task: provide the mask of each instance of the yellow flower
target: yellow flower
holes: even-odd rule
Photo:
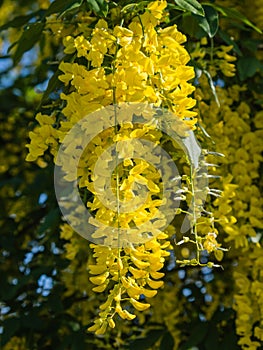
[[[63,38],[64,52],[67,54],[71,54],[75,52],[76,50],[74,39],[72,36],[67,36]]]
[[[156,18],[160,20],[161,19],[163,14],[163,10],[167,7],[167,2],[164,0],[160,0],[162,1],[155,1],[150,3],[147,7],[150,11],[152,15]]]
[[[133,39],[133,31],[123,27],[117,26],[116,26],[113,31],[113,34],[117,37],[118,41],[118,45],[119,44],[122,46],[126,46],[132,43]]]
[[[121,307],[118,303],[115,309],[115,310],[119,315],[122,319],[132,320],[137,316],[132,314],[131,313],[124,309],[124,311]]]
[[[129,302],[130,300],[130,302],[137,310],[142,311],[143,311],[149,308],[150,306],[150,304],[146,303],[142,303],[138,301],[133,298],[130,298]]]
[[[90,42],[81,35],[74,39],[74,44],[77,50],[77,57],[86,57],[87,59],[88,53],[89,49],[90,51],[91,46]]]

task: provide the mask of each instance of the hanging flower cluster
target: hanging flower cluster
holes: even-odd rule
[[[236,57],[231,54],[233,46],[228,46],[222,45],[217,47],[211,51],[211,47],[208,46],[207,38],[203,38],[195,47],[194,51],[191,54],[191,56],[195,61],[198,67],[204,70],[207,70],[211,76],[211,77],[215,77],[218,73],[226,77],[234,77],[236,72],[236,68],[234,62],[236,61]]]
[[[225,233],[224,241],[235,249],[230,249],[229,254],[236,258],[238,266],[233,272],[233,282],[235,286],[233,290],[234,308],[237,313],[236,324],[237,333],[240,337],[239,343],[243,349],[257,349],[263,340],[262,333],[262,312],[260,296],[262,292],[262,274],[260,270],[262,266],[262,248],[259,242],[262,228],[262,213],[261,208],[263,203],[260,195],[259,168],[262,161],[262,153],[263,149],[261,140],[263,136],[261,117],[262,112],[258,112],[251,118],[252,111],[248,103],[242,100],[242,94],[247,88],[233,84],[229,89],[217,87],[217,93],[220,103],[220,109],[213,99],[209,104],[203,100],[207,100],[209,88],[207,79],[203,76],[200,80],[202,89],[196,93],[203,95],[203,99],[199,104],[201,117],[205,124],[206,129],[216,142],[218,150],[226,155],[218,172],[224,174],[223,185],[224,195],[214,201],[215,210],[214,215],[217,222],[217,229]],[[218,297],[213,292],[213,299]]]
[[[112,26],[102,19],[93,24],[93,28],[66,36],[63,41],[65,55],[71,56],[70,60],[62,60],[59,66],[61,73],[59,77],[65,88],[61,96],[61,111],[55,110],[51,116],[42,114],[37,115],[38,126],[30,134],[28,161],[35,161],[49,149],[57,165],[62,165],[64,170],[69,172],[74,166],[74,154],[79,151],[77,138],[72,137],[66,151],[66,161],[57,157],[58,148],[75,124],[90,114],[104,107],[126,103],[142,103],[164,108],[174,113],[178,119],[190,129],[195,129],[197,112],[191,111],[196,102],[190,95],[196,90],[189,81],[194,77],[194,68],[187,65],[191,57],[182,45],[187,38],[178,31],[176,25],[163,28],[159,25],[165,18],[166,1],[156,1],[149,4],[143,13],[139,13],[126,23],[125,19],[118,24]],[[146,186],[150,194],[144,204],[139,210],[123,215],[117,211],[106,208],[99,199],[99,194],[94,183],[99,180],[103,184],[108,171],[102,168],[97,176],[93,175],[94,165],[105,149],[118,141],[141,138],[150,139],[157,145],[168,140],[159,131],[146,124],[143,128],[137,128],[133,125],[120,123],[117,128],[109,128],[101,132],[101,119],[86,127],[86,132],[98,130],[98,135],[92,139],[78,165],[78,187],[84,192],[83,199],[85,204],[94,215],[92,222],[97,227],[96,238],[106,236],[105,246],[90,244],[94,260],[88,263],[89,280],[94,286],[93,291],[97,293],[107,293],[107,298],[104,304],[100,305],[98,317],[89,329],[99,335],[104,334],[108,326],[114,329],[116,318],[132,320],[136,317],[136,312],[145,310],[149,308],[148,298],[152,298],[163,285],[163,273],[159,271],[164,267],[165,259],[169,254],[170,240],[168,235],[159,228],[164,225],[165,217],[160,216],[146,228],[153,238],[137,246],[131,244],[124,247],[111,247],[112,242],[104,229],[105,225],[119,229],[140,225],[156,214],[162,202],[162,183],[158,174],[143,160],[130,156],[121,165],[116,167],[111,184],[113,191],[119,199],[127,201],[134,197],[134,183]],[[216,239],[218,232],[214,229],[212,217],[205,219],[205,228],[200,236],[197,231],[197,218],[201,217],[202,201],[195,199],[194,174],[193,169],[181,177],[185,186],[178,198],[192,204],[193,212],[178,210],[188,215],[193,222],[191,230],[192,237],[183,237],[182,243],[194,244],[197,255],[183,254],[184,259],[176,262],[185,265],[216,266],[210,262],[201,262],[202,252],[218,252],[221,248]],[[63,224],[61,237],[70,241],[66,245],[67,257],[73,261],[79,249],[78,240],[67,226]],[[226,56],[228,49],[223,49],[222,54]],[[69,176],[65,180],[73,181],[74,177]],[[124,152],[121,148],[118,153]]]
[[[108,325],[114,329],[115,323],[113,318],[117,313],[122,319],[133,320],[136,316],[123,307],[123,303],[128,302],[137,310],[142,311],[150,307],[150,303],[144,303],[142,299],[151,298],[156,295],[157,291],[164,283],[158,280],[165,274],[157,271],[162,269],[164,265],[165,257],[170,254],[165,249],[171,244],[167,241],[162,245],[159,240],[167,238],[167,235],[163,234],[152,240],[136,248],[127,248],[120,252],[120,250],[96,245],[90,245],[94,250],[94,256],[96,259],[96,265],[89,265],[90,273],[95,275],[89,278],[91,282],[97,286],[92,289],[97,292],[101,292],[105,290],[110,281],[116,283],[110,291],[106,302],[100,306],[99,318],[95,322],[93,326],[88,329],[98,334],[103,334]]]
[[[247,252],[249,255],[249,263],[246,256],[241,256],[239,260],[239,265],[236,271],[234,271],[234,278],[236,286],[236,292],[234,296],[235,300],[234,308],[237,313],[236,325],[237,333],[240,337],[239,344],[244,349],[248,348],[255,350],[259,348],[263,341],[263,320],[262,322],[263,309],[262,305],[263,301],[262,295],[263,289],[262,274],[263,262],[261,246],[255,246],[250,248]]]
[[[237,10],[241,13],[248,17],[252,22],[256,24],[258,28],[263,29],[263,12],[262,7],[263,3],[262,0],[255,0],[253,4],[253,6],[251,6],[251,2],[249,0],[245,0],[245,1],[241,3],[240,1],[221,0],[217,0],[216,3],[227,8],[233,8]]]

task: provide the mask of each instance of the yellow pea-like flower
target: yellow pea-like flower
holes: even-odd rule
[[[156,289],[157,289],[163,286],[164,282],[162,281],[156,281],[149,279],[147,279],[147,283],[151,288]]]
[[[122,284],[126,289],[131,287],[132,285],[130,281],[125,277],[123,276],[121,279]]]
[[[160,189],[153,181],[149,180],[147,182],[147,186],[149,190],[153,193],[159,193],[160,191]]]
[[[102,274],[106,271],[107,268],[106,265],[90,265],[88,266],[89,270],[90,273],[95,275]]]
[[[106,280],[109,275],[109,272],[106,272],[102,274],[97,276],[91,277],[89,278],[92,283],[98,285],[102,285]]]
[[[137,298],[142,294],[143,294],[141,289],[138,287],[130,286],[132,287],[127,288],[127,293],[129,296],[130,297]]]
[[[147,260],[148,254],[143,251],[141,251],[137,249],[134,249],[130,251],[127,251],[127,254],[131,253],[130,254],[130,255],[135,257],[136,258],[141,259],[146,258]]]
[[[158,234],[157,239],[164,239],[168,238],[168,235],[166,233],[162,232]]]
[[[160,272],[154,271],[150,271],[150,273],[151,277],[155,279],[159,279],[163,277],[165,274]]]
[[[110,297],[108,297],[107,301],[98,307],[102,310],[104,310],[110,307],[112,303],[112,298]]]
[[[141,174],[149,165],[145,162],[141,162],[135,166],[131,169],[129,173],[134,176]]]
[[[170,253],[166,251],[165,252],[164,249],[167,249],[170,245],[171,244],[170,241],[168,241],[166,242],[159,247],[164,251],[162,253],[162,256],[164,256],[163,253],[166,253],[164,254],[168,253],[169,256],[170,254]]]
[[[108,322],[108,323],[111,328],[115,328],[115,323],[113,319],[111,317]]]
[[[93,332],[97,331],[101,326],[102,325],[102,321],[103,320],[99,319],[97,320],[96,320],[92,326],[88,328],[88,331]]]
[[[137,316],[130,313],[126,310],[123,310],[120,305],[121,304],[117,304],[115,310],[119,315],[122,319],[132,320],[133,319]]]
[[[154,297],[157,293],[157,291],[155,290],[150,290],[143,288],[142,292],[140,293],[143,294],[147,297],[150,298]]]
[[[163,267],[164,258],[161,256],[162,252],[160,250],[153,253],[149,256],[149,261],[151,265],[151,268],[156,270],[157,272],[157,269],[155,269],[155,266],[158,266],[159,263],[161,263]]]
[[[117,266],[119,271],[123,270],[123,267],[124,269],[123,263],[121,258],[118,258],[117,262]]]
[[[149,262],[151,263],[150,266],[150,271],[153,271],[154,272],[159,270],[162,269],[164,264],[162,262],[158,261],[157,262],[155,258],[154,260]]]
[[[100,328],[95,331],[95,334],[98,335],[103,335],[106,331],[108,325],[106,321],[104,321]]]
[[[129,267],[129,270],[133,275],[135,279],[144,278],[147,276],[147,271],[143,270],[139,270],[132,267]]]
[[[214,254],[218,262],[219,261],[220,263],[220,260],[221,262],[224,256],[224,254],[222,250],[218,250],[218,249],[214,251]]]
[[[94,324],[94,325],[88,328],[87,330],[90,332],[94,332],[98,329],[98,325],[96,324]]]
[[[143,311],[149,308],[150,306],[150,304],[146,303],[142,303],[138,301],[133,298],[130,298],[130,301],[131,303],[137,310],[142,311]]]
[[[99,293],[104,291],[106,288],[108,284],[109,283],[104,283],[104,284],[97,286],[91,289],[94,291],[97,292],[99,292]]]
[[[164,9],[167,7],[167,2],[165,1],[159,0],[161,1],[155,1],[151,2],[148,6],[148,8],[151,12],[154,17],[158,19],[161,19],[163,14]]]
[[[160,244],[158,243],[156,239],[152,239],[152,240],[146,242],[145,245],[146,249],[154,249],[159,248]]]
[[[144,269],[150,266],[149,262],[144,262],[138,259],[131,255],[131,259],[132,261],[135,265],[137,267],[140,269]]]

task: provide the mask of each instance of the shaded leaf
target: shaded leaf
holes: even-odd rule
[[[173,350],[174,348],[174,339],[170,332],[166,332],[163,337],[160,345],[160,350]]]
[[[21,322],[18,318],[14,318],[8,318],[7,319],[3,321],[2,325],[3,329],[3,333],[0,338],[0,344],[1,346],[5,345],[16,332],[20,327]]]
[[[234,8],[229,8],[222,6],[216,5],[212,3],[209,5],[214,7],[214,8],[225,16],[230,18],[235,19],[242,22],[248,26],[252,28],[256,31],[260,33],[262,33],[262,31],[256,26],[245,16]]]
[[[221,342],[220,347],[222,349],[228,349],[235,350],[239,350],[240,348],[238,345],[238,338],[236,334],[235,333],[235,327],[233,323],[233,327],[232,327],[230,332],[228,332],[224,333],[223,341]]]
[[[50,79],[48,83],[48,85],[42,97],[42,99],[38,108],[48,99],[50,94],[61,84],[60,79],[59,81],[58,76],[60,75],[60,71],[58,68],[57,70]]]
[[[255,57],[242,57],[238,60],[237,64],[237,67],[240,79],[242,81],[248,78],[250,78],[254,76],[258,70],[263,69],[263,64]]]
[[[217,350],[221,349],[221,347],[219,341],[219,333],[217,328],[216,325],[211,325],[213,326],[209,327],[209,333],[208,331],[204,342],[205,348],[207,350],[212,350],[210,349]]]
[[[12,20],[8,22],[1,26],[0,27],[0,31],[10,28],[18,28],[24,25],[30,21],[28,20],[30,20],[35,17],[40,17],[41,13],[43,13],[43,10],[38,10],[38,11],[30,13],[30,14],[22,16],[18,16],[16,17]]]
[[[144,338],[139,338],[130,343],[130,345],[129,349],[131,350],[138,349],[142,350],[149,349],[156,343],[159,338],[163,335],[164,331],[163,329],[158,329],[154,330],[150,330]]]
[[[203,341],[207,334],[208,330],[208,324],[203,322],[200,322],[193,327],[188,339],[182,346],[180,349],[181,350],[187,350],[192,347],[195,346],[196,346]]]
[[[87,3],[91,9],[92,10],[97,14],[101,16],[106,16],[108,12],[108,5],[106,1],[104,0],[87,0]]]
[[[200,18],[200,16],[186,15],[188,16],[183,16],[182,21],[183,21],[182,26],[183,32],[189,35],[198,39],[202,38],[202,37],[206,36],[206,32],[203,30],[199,24],[198,18]]]
[[[185,11],[190,12],[197,15],[203,16],[205,15],[204,10],[202,6],[198,1],[194,0],[174,0],[174,1],[181,10]]]
[[[48,9],[46,11],[45,15],[48,16],[54,13],[58,13],[60,14],[67,10],[69,8],[74,5],[74,4],[80,2],[77,0],[62,0],[64,1],[58,0],[54,0],[56,1],[52,2]]]
[[[26,315],[21,315],[21,322],[23,326],[24,327],[33,330],[39,330],[43,328],[43,321],[38,315],[36,310],[31,310],[33,311]]]
[[[13,56],[14,65],[18,64],[18,63],[21,59],[24,53],[28,51],[38,42],[44,28],[44,23],[38,22],[36,23],[30,24],[24,31],[21,36],[17,43],[17,46],[15,52]]]
[[[206,18],[198,15],[193,15],[196,17],[198,24],[203,30],[203,31],[209,35],[209,37],[213,37],[211,35],[210,27],[208,22]]]
[[[205,17],[197,15],[194,15],[198,21],[199,26],[208,34],[211,39],[217,32],[219,23],[218,14],[218,13],[213,7],[205,5],[203,6],[205,13]]]
[[[210,33],[208,33],[210,37],[213,37],[217,32],[219,24],[219,18],[218,13],[214,8],[210,6],[205,5],[203,6],[205,13],[205,18],[206,18],[209,25]]]
[[[44,233],[49,230],[53,230],[51,229],[54,228],[58,225],[60,219],[59,210],[58,208],[53,208],[55,209],[50,210],[46,216],[44,217],[43,221],[40,225],[38,229],[38,234],[40,234]]]
[[[71,11],[79,9],[79,7],[83,4],[83,0],[78,0],[80,1],[75,2],[59,15],[59,17],[62,17],[70,13]]]
[[[240,56],[242,56],[243,55],[239,47],[235,41],[231,38],[227,32],[220,30],[219,29],[218,33],[222,40],[224,40],[226,44],[233,46],[233,50]]]
[[[262,40],[257,40],[250,38],[246,40],[242,40],[241,46],[246,49],[249,50],[252,54],[253,55],[256,51],[260,49],[262,42]]]

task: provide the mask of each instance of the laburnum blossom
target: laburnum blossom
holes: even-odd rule
[[[158,288],[162,287],[164,281],[160,281],[164,274],[158,271],[164,266],[165,258],[170,253],[165,250],[171,244],[167,241],[164,243],[161,242],[168,236],[162,232],[157,238],[147,242],[139,247],[124,248],[125,256],[120,256],[119,250],[92,244],[91,246],[94,251],[94,256],[97,264],[88,266],[91,275],[90,280],[95,286],[92,291],[99,292],[103,292],[108,285],[110,281],[115,281],[114,287],[109,291],[107,301],[100,306],[99,318],[95,321],[94,325],[89,328],[89,331],[93,331],[98,335],[104,333],[108,326],[113,328],[115,326],[114,317],[117,313],[122,319],[133,320],[136,316],[126,308],[127,302],[131,304],[133,308],[139,311],[143,311],[149,308],[150,304],[141,299],[142,296],[147,299],[155,296]]]
[[[215,207],[214,216],[220,228],[225,234],[224,241],[231,247],[237,248],[233,250],[230,249],[229,254],[234,254],[238,266],[234,272],[234,309],[237,315],[235,322],[237,333],[240,338],[238,342],[242,349],[257,349],[262,342],[262,302],[260,298],[262,291],[262,273],[259,272],[262,267],[262,249],[258,234],[262,228],[262,200],[257,182],[260,164],[262,160],[262,125],[259,121],[262,112],[257,112],[255,116],[256,123],[251,122],[254,120],[253,111],[250,107],[248,102],[242,99],[242,94],[247,90],[246,86],[233,85],[227,89],[217,87],[216,89],[221,107],[213,100],[209,104],[203,101],[200,102],[200,114],[208,118],[205,124],[206,129],[216,142],[219,150],[226,155],[218,172],[225,176],[222,181],[223,195],[215,199],[213,203]],[[202,91],[197,91],[208,100],[208,83],[205,77],[200,77]],[[214,299],[218,298],[213,292],[212,294]],[[206,248],[213,247],[210,243]],[[220,251],[220,247],[213,253]]]
[[[56,165],[61,167],[67,174],[64,178],[68,182],[77,180],[80,191],[82,191],[84,204],[92,215],[88,222],[95,227],[91,238],[102,240],[104,245],[89,244],[94,256],[86,265],[93,292],[107,295],[105,302],[99,306],[98,316],[89,330],[99,335],[104,334],[108,327],[114,328],[117,319],[133,320],[139,312],[150,308],[149,299],[154,297],[163,285],[162,277],[165,260],[169,256],[170,238],[164,231],[169,222],[160,209],[161,205],[168,204],[171,199],[163,198],[163,183],[159,173],[150,165],[160,158],[150,151],[148,163],[135,155],[144,152],[140,139],[151,141],[156,146],[166,139],[162,132],[149,123],[140,128],[130,122],[118,124],[118,128],[106,127],[100,118],[90,123],[84,121],[81,127],[87,136],[96,134],[85,148],[80,142],[77,135],[69,136],[69,131],[80,121],[94,112],[108,106],[122,105],[122,103],[143,103],[168,110],[190,130],[195,130],[197,112],[193,111],[196,101],[192,96],[195,89],[191,81],[195,77],[194,68],[188,65],[191,57],[183,45],[187,37],[179,31],[176,25],[168,26],[159,24],[165,24],[167,1],[150,2],[142,14],[133,17],[126,26],[115,18],[112,26],[103,19],[93,23],[91,28],[65,36],[63,40],[64,53],[73,57],[71,61],[64,59],[59,64],[59,79],[65,87],[60,96],[61,112],[48,118],[41,115],[40,125],[32,132],[28,160],[33,160],[42,155],[49,146],[54,156]],[[101,199],[107,184],[112,155],[106,150],[116,144],[116,152],[125,160],[113,169],[110,185],[113,195],[126,206],[126,211],[122,212],[114,207],[108,207]],[[78,240],[67,226],[62,225],[61,238],[69,241],[65,244],[66,256],[73,264],[79,248]],[[215,237],[206,233],[201,237],[196,235],[198,250],[216,251],[219,247]],[[58,145],[62,143],[67,134],[67,141],[63,160],[56,153]],[[78,164],[77,179],[72,171],[75,167],[75,157],[82,152]],[[142,203],[136,195],[143,188],[147,193]],[[105,164],[95,171],[95,164],[101,156]],[[191,191],[186,189],[184,194],[179,193],[177,198],[185,200]],[[187,260],[187,264],[197,265],[201,263],[198,259]],[[171,128],[178,131],[178,123],[171,121]],[[122,246],[117,246],[121,236],[122,241],[127,243]],[[124,140],[133,140],[130,144],[124,145]],[[41,132],[46,137],[44,142]]]

